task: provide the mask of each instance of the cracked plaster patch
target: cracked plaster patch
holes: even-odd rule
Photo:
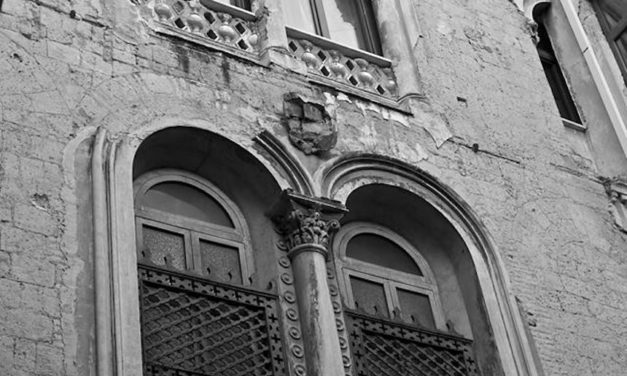
[[[445,142],[453,136],[447,125],[447,122],[443,115],[438,114],[426,109],[419,107],[413,106],[412,111],[414,115],[414,122],[415,122],[427,131],[434,141],[437,148],[440,148],[444,142]]]

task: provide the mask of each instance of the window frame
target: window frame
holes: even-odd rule
[[[379,56],[383,56],[383,52],[378,30],[375,13],[370,0],[355,0],[357,10],[359,27],[363,30],[364,36],[365,50],[358,47],[346,46],[347,47]],[[322,0],[308,0],[310,5],[312,18],[316,35],[325,38],[341,45],[331,37]],[[305,31],[286,24],[289,28],[296,29],[301,33],[310,34]]]
[[[337,264],[338,282],[345,304],[351,309],[356,309],[350,281],[350,277],[352,276],[383,285],[390,320],[394,318],[395,310],[400,308],[400,304],[397,290],[401,289],[425,295],[429,298],[436,330],[447,331],[445,318],[435,277],[428,263],[416,248],[404,238],[386,227],[367,222],[352,222],[343,226],[335,237],[333,249]],[[347,245],[352,238],[361,234],[374,234],[385,238],[395,243],[407,253],[421,270],[423,277],[351,258],[346,255]]]
[[[538,35],[538,42],[536,47],[546,80],[549,85],[554,101],[564,125],[578,129],[584,126],[576,103],[566,80],[561,66],[558,60],[543,19],[544,14],[537,19]]]
[[[136,242],[138,263],[141,263],[141,252],[143,248],[143,238],[142,233],[144,224],[154,228],[182,235],[184,239],[185,255],[185,270],[177,270],[183,273],[193,272],[207,279],[212,280],[211,275],[207,276],[203,270],[200,251],[200,241],[204,239],[214,243],[237,249],[239,258],[240,270],[242,281],[241,286],[250,286],[254,265],[249,232],[243,215],[235,203],[217,187],[208,181],[196,175],[182,170],[170,169],[161,169],[148,172],[137,178],[134,183],[134,203]],[[141,207],[139,203],[142,196],[150,189],[158,184],[168,182],[187,184],[198,189],[216,201],[226,212],[234,227],[232,228],[170,213],[163,212],[155,209]],[[230,283],[224,281],[220,283]],[[231,283],[236,285],[240,283]]]
[[[607,13],[599,0],[592,0],[591,2],[595,11],[599,23],[617,63],[622,74],[624,82],[627,86],[627,50],[624,55],[620,50],[617,44],[617,40],[624,34],[627,35],[627,7],[623,12],[620,19],[614,27],[611,28],[605,17]]]
[[[227,6],[232,7],[240,8],[240,9],[245,11],[252,12],[252,9],[254,0],[228,0],[228,4],[220,1],[218,0],[198,0],[202,2],[201,3],[205,2],[205,3],[210,5],[211,7],[211,3],[216,3]]]

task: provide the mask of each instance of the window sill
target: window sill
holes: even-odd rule
[[[585,132],[587,131],[587,127],[586,126],[569,120],[564,118],[562,118],[562,122],[565,127],[581,132]]]

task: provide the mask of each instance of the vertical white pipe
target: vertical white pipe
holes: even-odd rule
[[[562,4],[569,23],[572,29],[580,49],[591,72],[594,81],[599,91],[603,103],[607,111],[624,154],[627,156],[627,126],[620,113],[618,105],[614,96],[611,91],[604,73],[592,48],[572,0],[558,0]]]

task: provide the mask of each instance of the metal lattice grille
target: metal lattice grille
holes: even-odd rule
[[[350,342],[358,376],[473,376],[478,374],[471,353],[471,342],[465,339],[409,327],[405,325],[349,313],[348,320],[350,327]]]
[[[145,370],[146,375],[178,375],[230,376],[241,375],[269,376],[283,374],[283,363],[276,311],[276,301],[266,296],[260,296],[242,289],[232,289],[223,285],[214,285],[207,281],[190,279],[180,275],[157,270],[140,268],[142,311],[142,330]]]

